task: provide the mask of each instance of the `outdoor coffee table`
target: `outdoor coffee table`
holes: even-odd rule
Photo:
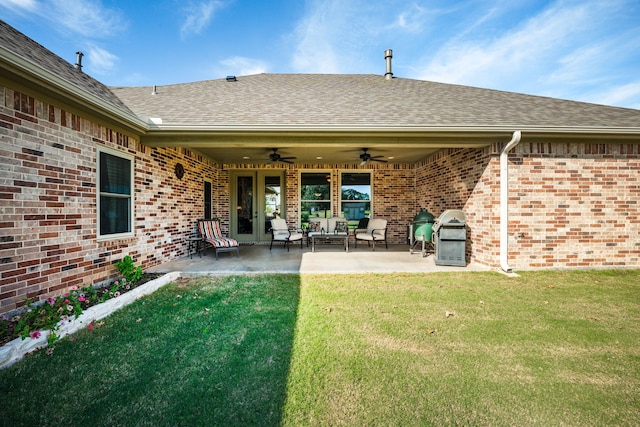
[[[349,237],[348,233],[325,233],[321,234],[315,234],[311,236],[312,246],[312,252],[315,252],[315,239],[323,239],[327,241],[337,239],[344,239],[345,252],[348,252],[348,241]]]

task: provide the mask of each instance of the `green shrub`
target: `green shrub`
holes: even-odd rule
[[[132,283],[137,281],[141,278],[143,273],[141,266],[135,266],[133,260],[131,256],[127,255],[122,260],[115,263],[116,266],[119,271],[126,280],[127,282]]]

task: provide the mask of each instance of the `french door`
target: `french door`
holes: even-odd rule
[[[262,171],[232,171],[231,176],[231,195],[230,236],[241,242],[250,242],[271,241],[270,227],[272,218],[281,216],[285,206],[284,189],[284,171],[277,171],[266,170]]]

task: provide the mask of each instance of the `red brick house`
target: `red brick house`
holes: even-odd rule
[[[640,111],[446,84],[392,77],[389,57],[386,75],[288,75],[262,74],[156,87],[107,87],[0,20],[0,313],[12,310],[28,296],[40,299],[58,294],[70,286],[98,283],[114,277],[113,263],[128,254],[145,268],[187,255],[186,237],[199,217],[220,217],[225,230],[242,242],[265,242],[269,217],[277,212],[292,225],[300,225],[308,214],[341,215],[353,220],[366,215],[389,220],[389,243],[407,243],[407,225],[422,206],[437,216],[447,209],[463,209],[467,216],[467,259],[501,269],[640,267]],[[269,160],[275,147],[281,157],[296,157],[288,162]],[[363,147],[375,159],[362,162]],[[345,197],[351,189],[361,196]]]

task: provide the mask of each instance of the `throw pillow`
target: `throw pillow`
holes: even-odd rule
[[[338,232],[347,232],[348,230],[348,223],[344,221],[338,221],[337,223],[336,221],[335,231]]]
[[[317,232],[321,231],[320,223],[316,221],[309,223],[308,231],[311,232]]]

